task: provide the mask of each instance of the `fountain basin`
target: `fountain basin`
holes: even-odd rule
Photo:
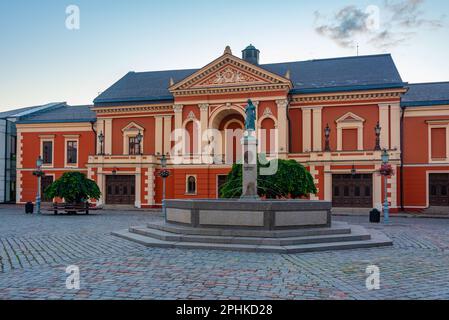
[[[320,228],[331,227],[331,202],[323,201],[299,200],[256,200],[222,199],[212,200],[208,199],[200,200],[196,199],[194,200],[166,200],[166,222],[188,226],[195,228],[237,228],[269,230],[295,229],[302,228]]]

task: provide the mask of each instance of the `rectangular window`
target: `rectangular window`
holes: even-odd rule
[[[356,129],[343,129],[342,132],[342,147],[343,151],[354,151],[358,149],[358,130]]]
[[[446,144],[446,128],[432,128],[431,131],[431,158],[434,159],[446,159],[447,155]]]
[[[44,141],[42,144],[42,152],[43,164],[52,164],[53,162],[53,153],[52,155],[53,149],[53,142],[51,141]]]
[[[129,155],[136,155],[140,154],[140,146],[138,142],[136,137],[130,137],[129,140]]]
[[[67,164],[77,164],[77,147],[78,142],[76,141],[67,141]]]
[[[11,149],[11,156],[16,155],[16,144],[17,140],[16,136],[12,136],[10,137]]]

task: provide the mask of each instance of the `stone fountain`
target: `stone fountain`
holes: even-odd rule
[[[368,231],[364,227],[332,222],[331,214],[332,204],[326,201],[296,200],[261,200],[257,193],[257,139],[255,135],[255,107],[249,99],[246,109],[245,132],[242,142],[244,160],[243,167],[242,194],[241,199],[167,200],[165,221],[150,223],[146,226],[129,228],[112,234],[150,247],[233,250],[255,252],[294,253],[316,251],[375,247],[392,245],[392,241],[382,233],[375,231]]]

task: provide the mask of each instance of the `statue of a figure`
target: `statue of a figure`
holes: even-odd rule
[[[256,108],[252,102],[251,99],[248,99],[248,103],[245,109],[246,116],[245,125],[245,130],[250,131],[255,131],[255,124],[256,112]]]

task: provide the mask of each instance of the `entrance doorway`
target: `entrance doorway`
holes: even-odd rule
[[[332,176],[333,199],[332,200],[334,208],[335,207],[370,208],[373,206],[373,179],[372,174],[336,174]]]
[[[106,204],[114,204],[133,205],[135,202],[135,176],[121,175],[114,175],[110,176],[106,176]]]
[[[429,202],[430,206],[438,206],[440,207],[445,206],[449,206],[449,173],[437,173],[429,175]]]
[[[45,190],[53,183],[55,177],[48,175],[41,177],[41,201],[44,202],[52,202],[53,200],[52,198],[48,198],[45,194]]]

